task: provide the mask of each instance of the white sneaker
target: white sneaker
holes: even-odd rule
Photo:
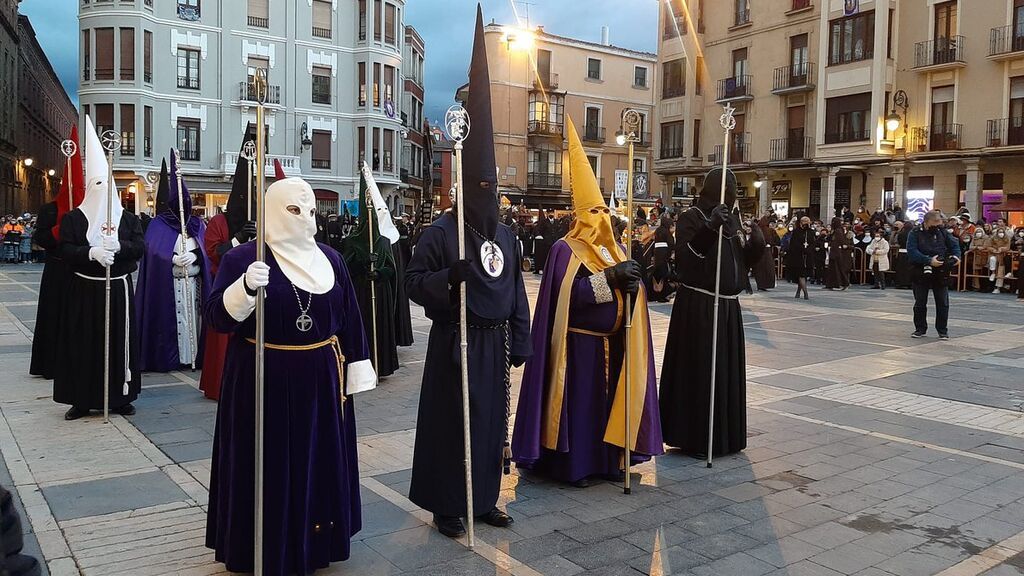
[[[1001,292],[999,288],[997,288],[992,291],[992,294],[999,294]]]
[[[997,274],[991,273],[989,277],[989,281],[995,281],[996,275]]]

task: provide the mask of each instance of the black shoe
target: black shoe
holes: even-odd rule
[[[111,410],[116,414],[124,416],[131,416],[135,414],[136,410],[134,406],[130,403],[115,409]]]
[[[457,538],[467,534],[461,519],[457,517],[440,516],[435,514],[433,520],[439,532],[444,535],[450,538]]]
[[[880,289],[881,287],[881,286],[877,285],[877,284],[873,286],[872,289]]]
[[[950,337],[949,337],[948,333],[940,333],[939,336],[939,340],[949,340]]]
[[[573,486],[577,488],[587,488],[591,485],[589,479],[586,477],[577,480],[570,483]]]
[[[912,333],[911,337],[916,339],[925,337],[926,332],[918,331],[914,331],[916,332]]]
[[[504,512],[496,508],[492,508],[492,510],[485,514],[475,517],[479,520],[494,527],[504,528],[509,526],[514,523],[514,519]]]
[[[65,413],[64,418],[69,421],[78,419],[85,416],[89,415],[89,409],[72,406],[69,410]]]

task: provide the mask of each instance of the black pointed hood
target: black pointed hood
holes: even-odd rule
[[[482,11],[478,3],[475,34],[469,77],[469,95],[466,107],[470,120],[470,133],[463,145],[463,179],[464,197],[463,202],[467,224],[491,240],[495,237],[498,221],[497,174],[494,146],[489,75],[484,34]]]
[[[721,204],[721,189],[723,177],[723,171],[721,167],[714,167],[705,176],[704,181],[700,195],[700,201],[703,207],[713,207]],[[737,196],[738,185],[735,173],[730,168],[725,175],[726,188],[725,199],[725,205],[731,208],[734,204]]]
[[[159,215],[170,209],[169,208],[168,200],[169,202],[170,191],[169,174],[166,159],[163,159],[162,162],[155,203],[154,215]]]
[[[239,232],[247,222],[254,220],[254,215],[247,213],[249,205],[249,178],[248,161],[239,153],[232,182],[232,187],[226,207],[225,215],[228,225],[229,233],[233,236]],[[250,140],[250,133],[248,130],[243,136],[240,152],[246,141]]]

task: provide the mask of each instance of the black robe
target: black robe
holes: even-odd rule
[[[660,384],[661,421],[665,443],[691,455],[704,455],[707,450],[715,279],[718,233],[710,228],[704,215],[710,213],[712,207],[702,203],[679,216],[676,233],[676,261],[680,282],[671,317]],[[743,245],[740,239],[741,230],[739,218],[734,214],[723,228],[726,234],[722,247],[721,286],[719,310],[713,454],[728,454],[743,450],[746,445],[746,390],[744,329],[738,295],[746,286],[748,269],[764,254],[765,241],[759,228],[753,228],[750,242]]]
[[[660,226],[655,232],[649,247],[643,253],[644,257],[645,285],[651,302],[666,302],[675,289],[671,281],[673,275],[671,263],[671,252],[674,239],[671,230]]]
[[[394,324],[395,338],[397,346],[405,347],[413,345],[414,341],[409,300],[404,283],[405,277],[405,270],[408,260],[406,253],[402,246],[402,238],[391,246],[395,264],[395,293]]]
[[[775,288],[777,283],[777,263],[775,259],[775,252],[774,247],[779,244],[779,240],[778,236],[771,228],[765,220],[764,222],[756,225],[760,227],[765,243],[763,254],[753,268],[753,273],[757,286],[758,290],[766,290]]]
[[[382,378],[392,375],[399,367],[397,348],[395,319],[396,295],[396,272],[394,260],[389,257],[391,252],[390,241],[386,237],[376,236],[375,252],[378,257],[374,267],[379,277],[372,283],[374,288],[371,293],[370,282],[367,274],[370,262],[365,252],[342,250],[347,264],[361,313],[367,341],[370,346],[370,358],[375,360],[374,367],[378,376]],[[367,239],[364,235],[347,237],[346,242],[357,242]],[[373,315],[374,305],[376,309],[376,322]],[[376,297],[375,303],[373,299],[374,293]]]
[[[853,239],[849,238],[845,233],[840,231],[839,233],[833,233],[830,240],[829,253],[829,261],[826,276],[826,289],[847,288],[850,284],[850,274],[853,268]]]
[[[556,224],[550,221],[546,217],[542,217],[534,226],[534,272],[543,271],[545,266],[548,254],[552,246],[556,239],[557,231]]]
[[[427,317],[432,320],[423,373],[409,498],[425,510],[444,516],[465,516],[466,510],[461,383],[458,291],[448,287],[448,268],[458,260],[458,232],[455,216],[449,212],[423,230],[406,272],[406,284],[410,298],[424,307]],[[498,225],[495,238],[504,256],[504,270],[498,278],[487,276],[480,265],[481,239],[466,229],[466,255],[473,270],[467,282],[468,345],[474,508],[476,514],[486,513],[495,506],[499,494],[503,445],[507,435],[506,336],[509,356],[524,361],[531,353],[530,330],[530,312],[519,264],[521,256],[516,238],[507,226]]]
[[[898,288],[909,288],[912,283],[911,265],[906,250],[906,246],[912,226],[906,225],[895,235],[895,243],[899,246],[893,262],[894,278],[894,285]]]
[[[816,235],[812,229],[796,228],[791,236],[786,256],[786,278],[792,282],[797,282],[798,279],[812,276],[814,271],[814,263],[816,252]]]
[[[37,226],[32,240],[46,251],[45,263],[40,282],[37,307],[36,321],[34,325],[31,360],[29,373],[49,379],[53,379],[56,366],[57,340],[60,329],[59,324],[60,315],[71,274],[64,261],[60,258],[58,242],[53,236],[52,229],[57,223],[57,207],[54,201],[42,206],[37,217]]]
[[[89,244],[87,239],[88,221],[84,213],[76,209],[63,216],[60,231],[60,254],[71,274],[61,315],[57,349],[59,361],[54,380],[53,401],[82,408],[103,409],[103,386],[105,299],[104,267],[88,258]],[[146,249],[139,218],[124,210],[117,229],[120,249],[111,268],[110,328],[109,405],[112,410],[133,402],[140,393],[142,380],[139,365],[138,331],[134,316],[134,289],[131,277]],[[130,373],[130,378],[125,377],[126,362]],[[127,395],[122,389],[127,380]]]

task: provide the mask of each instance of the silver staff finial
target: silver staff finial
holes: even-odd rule
[[[63,154],[68,158],[70,158],[76,154],[77,150],[77,144],[72,140],[68,139],[61,142],[61,150]]]
[[[450,107],[446,112],[445,117],[445,130],[449,138],[455,142],[461,143],[467,138],[470,132],[470,120],[468,112],[461,105],[455,104]]]
[[[113,130],[105,130],[100,136],[101,143],[104,149],[110,152],[112,152],[120,149],[122,143],[120,134]]]
[[[642,118],[639,112],[634,109],[627,109],[623,116],[623,130],[628,134],[630,133],[635,134],[639,132],[642,122]]]
[[[720,118],[720,122],[723,129],[727,131],[732,131],[736,126],[736,121],[734,114],[736,109],[729,103],[725,103],[724,112]]]
[[[250,162],[255,160],[257,148],[255,142],[252,140],[247,140],[243,145],[241,153],[241,157]]]
[[[267,70],[264,68],[257,68],[254,75],[253,85],[255,101],[261,104],[265,104],[267,100],[269,87],[268,86],[268,79]]]

